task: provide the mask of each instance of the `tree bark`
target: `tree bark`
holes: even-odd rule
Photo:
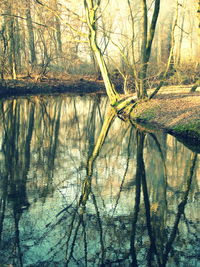
[[[140,91],[139,90],[139,87],[138,74],[136,66],[135,53],[134,43],[135,39],[135,23],[133,15],[133,12],[131,6],[130,0],[127,0],[130,14],[131,22],[132,34],[131,45],[132,61],[132,67],[134,79],[136,92]]]
[[[0,32],[3,43],[2,53],[1,68],[1,79],[4,80],[5,65],[6,61],[6,55],[8,44],[8,42],[6,34],[6,30],[5,21],[4,24],[2,26],[1,32]]]
[[[182,16],[181,30],[179,44],[177,50],[177,62],[176,60],[177,64],[178,66],[181,62],[181,50],[183,38],[183,32],[184,24],[185,16],[185,12]]]
[[[100,4],[100,0],[97,1],[96,5],[95,5],[93,0],[84,0],[84,2],[86,13],[87,23],[89,27],[89,39],[90,45],[95,56],[102,74],[102,75],[106,89],[107,94],[109,98],[111,105],[115,105],[119,98],[119,94],[116,91],[110,79],[106,64],[101,52],[100,48],[98,47],[97,40],[97,35],[96,14]]]
[[[14,16],[13,18],[12,13],[13,1],[12,0],[8,2],[8,16],[9,14],[8,21],[8,28],[9,44],[9,60],[10,70],[12,78],[12,79],[16,79],[16,46],[14,32]]]
[[[152,99],[158,92],[162,87],[164,83],[164,82],[168,75],[172,75],[172,74],[174,67],[174,54],[175,36],[175,29],[177,25],[178,17],[178,3],[177,1],[177,6],[175,18],[172,26],[171,27],[172,29],[170,35],[170,47],[168,59],[166,69],[164,73],[160,82],[157,87],[149,97],[149,99]]]
[[[141,56],[141,69],[139,73],[139,80],[140,78],[139,86],[139,90],[137,93],[138,100],[139,99],[143,99],[147,97],[146,82],[145,83],[147,68],[147,49],[146,51],[147,45],[147,38],[148,24],[147,11],[147,7],[146,0],[142,0],[142,37]]]
[[[27,0],[26,5],[26,14],[27,24],[29,40],[29,45],[30,57],[30,61],[33,68],[34,68],[35,65],[37,60],[36,57],[35,44],[35,40],[33,26],[31,12],[30,4],[30,0]]]
[[[20,28],[19,21],[18,19],[14,22],[16,22],[15,39],[16,45],[15,50],[16,50],[15,54],[16,52],[16,58],[17,72],[20,73],[21,73],[22,69],[21,51],[21,37]]]
[[[140,81],[139,90],[137,93],[137,97],[140,99],[144,99],[147,98],[146,81],[148,65],[151,53],[152,43],[154,38],[157,21],[160,9],[160,0],[156,0],[155,2],[154,11],[152,18],[151,25],[148,34],[148,22],[147,5],[146,0],[142,0],[142,36],[141,57],[141,69],[139,73],[139,77]]]
[[[60,60],[62,57],[62,40],[61,29],[60,20],[58,14],[57,15],[58,9],[58,5],[57,0],[53,0],[52,2],[53,8],[55,12],[55,24],[56,36],[57,48],[56,47],[57,54],[57,58],[59,59],[58,62],[62,62]],[[59,64],[62,65],[62,64],[63,63]]]

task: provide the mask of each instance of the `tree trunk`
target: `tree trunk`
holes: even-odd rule
[[[9,60],[10,70],[12,78],[12,79],[16,79],[16,45],[14,35],[14,17],[12,15],[12,11],[13,1],[11,0],[8,4],[8,16],[9,14],[8,23],[8,34],[10,43],[9,46]]]
[[[36,64],[36,60],[37,62],[36,58],[35,43],[34,33],[32,21],[31,12],[30,4],[30,0],[27,0],[26,5],[26,14],[27,26],[29,39],[28,43],[29,42],[30,59],[30,61],[33,69]]]
[[[132,34],[131,45],[132,61],[132,67],[134,79],[135,87],[137,93],[139,90],[139,89],[138,72],[137,72],[135,56],[135,49],[134,45],[135,39],[135,23],[133,13],[131,6],[130,0],[127,0],[131,21]]]
[[[57,13],[58,11],[58,7],[57,0],[53,0],[52,2],[53,8],[55,12],[55,21],[56,37],[56,41],[57,45],[56,49],[57,53],[57,58],[59,59],[58,62],[62,62],[60,60],[62,57],[62,41],[61,28],[60,21],[59,17]],[[62,65],[62,64],[63,63],[59,64]]]
[[[111,105],[115,105],[119,98],[119,94],[116,91],[110,79],[106,64],[101,52],[100,48],[98,46],[97,41],[96,16],[97,10],[100,4],[100,0],[98,0],[96,5],[95,5],[93,0],[85,0],[84,3],[86,12],[87,22],[87,23],[89,27],[89,39],[90,45],[95,56],[102,74],[102,75],[106,89],[107,94],[109,98]]]
[[[151,25],[148,34],[148,22],[147,5],[146,0],[142,0],[142,37],[141,58],[141,69],[139,73],[140,84],[139,85],[139,91],[137,92],[137,96],[140,100],[141,99],[147,98],[146,81],[147,74],[148,64],[150,58],[151,52],[152,43],[154,38],[157,21],[160,9],[160,0],[156,0],[155,2],[154,11],[152,18]]]
[[[179,44],[177,50],[177,65],[179,65],[181,61],[181,50],[183,38],[183,32],[184,24],[185,16],[185,12],[182,16],[181,30]]]
[[[177,6],[175,18],[172,26],[171,26],[170,39],[170,47],[168,59],[166,69],[164,73],[160,82],[157,87],[149,97],[149,99],[152,99],[158,92],[162,87],[167,76],[173,75],[174,65],[174,54],[175,36],[175,29],[177,25],[178,17],[178,3],[177,1]]]
[[[198,32],[199,44],[200,42],[200,0],[199,1],[197,0],[198,2],[198,6],[197,15],[199,23],[198,28]],[[192,87],[190,91],[191,92],[195,92],[196,90],[200,85],[200,79],[198,79],[194,85]]]
[[[21,73],[22,69],[21,51],[21,38],[20,27],[18,19],[16,21],[16,31],[15,36],[16,46],[15,51],[16,49],[16,58],[17,72],[20,73]]]
[[[146,54],[147,40],[148,23],[147,14],[147,7],[146,0],[142,0],[142,37],[141,56],[141,69],[139,73],[139,80],[140,78],[139,85],[139,90],[137,93],[138,100],[139,99],[143,99],[147,97],[146,85],[145,78],[146,80],[147,64],[147,52]]]
[[[6,30],[5,21],[2,27],[1,33],[1,37],[3,42],[2,54],[1,67],[1,79],[4,80],[5,69],[6,57],[6,53],[8,45],[8,42],[7,37],[5,32]]]

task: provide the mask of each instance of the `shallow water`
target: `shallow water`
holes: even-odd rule
[[[172,136],[159,131],[150,134],[142,132],[129,123],[116,118],[110,124],[106,98],[83,96],[53,96],[1,101],[0,122],[0,244],[0,266],[88,266],[200,266],[200,189],[200,165],[199,154],[190,150]]]

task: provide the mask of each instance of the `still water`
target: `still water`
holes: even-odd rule
[[[70,96],[46,97],[24,98],[0,101],[0,239],[0,266],[64,267],[88,266],[136,266],[140,267],[147,266],[181,266],[200,267],[200,156],[171,136],[159,131],[148,133],[142,132],[129,123],[114,117],[108,109],[107,99],[103,97]]]

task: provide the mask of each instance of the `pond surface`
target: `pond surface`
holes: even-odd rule
[[[200,163],[199,154],[189,149],[170,135],[158,131],[150,133],[142,132],[129,123],[113,117],[113,113],[108,110],[108,101],[105,97],[67,96],[49,97],[45,96],[1,101],[0,124],[0,266],[30,266],[35,267],[74,266],[153,266],[187,266],[200,266]]]

